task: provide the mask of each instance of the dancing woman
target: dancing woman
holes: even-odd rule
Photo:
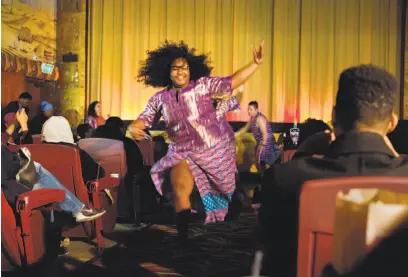
[[[260,44],[259,49],[253,49],[253,61],[228,77],[209,77],[212,69],[208,64],[207,55],[196,55],[195,50],[182,42],[178,44],[166,41],[160,48],[148,52],[148,57],[144,62],[139,73],[139,81],[154,87],[166,87],[150,98],[145,109],[136,120],[130,124],[129,131],[135,139],[145,139],[144,129],[151,127],[154,121],[162,116],[166,126],[166,130],[171,141],[167,154],[153,166],[151,170],[152,178],[159,193],[163,194],[162,185],[166,170],[170,170],[170,181],[173,193],[179,242],[183,249],[187,244],[189,218],[191,214],[190,196],[196,183],[206,212],[205,223],[223,221],[228,211],[228,204],[235,189],[235,174],[236,170],[235,155],[235,144],[231,142],[227,133],[222,132],[222,121],[218,121],[212,98],[223,95],[230,95],[234,89],[241,85],[256,71],[263,60],[264,52],[264,41]]]

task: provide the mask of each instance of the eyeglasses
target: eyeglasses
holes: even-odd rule
[[[171,69],[172,71],[176,71],[180,70],[185,71],[189,69],[189,66],[181,66],[183,67],[176,66],[172,66]]]

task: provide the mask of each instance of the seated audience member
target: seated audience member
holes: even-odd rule
[[[24,108],[27,114],[29,114],[29,109],[28,107],[32,99],[32,97],[30,93],[28,92],[25,92],[21,93],[18,100],[10,102],[2,111],[4,115],[8,114],[9,113],[17,113],[17,111],[23,108]]]
[[[283,276],[287,277],[296,276],[298,227],[299,196],[304,182],[308,180],[326,178],[333,178],[349,176],[408,176],[408,159],[399,158],[388,139],[387,134],[395,128],[398,121],[394,108],[398,93],[398,85],[396,79],[388,72],[372,65],[361,65],[346,69],[341,73],[338,84],[338,89],[333,116],[334,130],[336,137],[335,141],[331,143],[323,158],[308,157],[295,159],[288,163],[273,166],[265,172],[262,190],[262,203],[259,213],[259,228],[261,236],[261,241],[266,251],[262,275],[278,277]]]
[[[19,144],[32,144],[33,142],[32,136],[29,133],[27,122],[28,121],[28,117],[26,113],[24,108],[22,108],[15,114],[13,122],[7,125],[4,136],[2,136],[2,144],[6,144],[7,142]],[[19,130],[19,132],[16,131]]]
[[[88,108],[88,115],[85,120],[85,123],[89,124],[92,128],[96,129],[97,127],[105,124],[105,120],[103,116],[101,114],[101,105],[99,101],[95,101],[91,103]]]
[[[170,144],[166,143],[166,140],[164,136],[164,134],[165,136],[164,131],[162,135],[154,136],[152,139],[154,143],[154,160],[157,161],[164,157],[167,153],[169,145]]]
[[[300,132],[299,145],[298,149],[292,158],[304,157],[316,155],[324,155],[328,147],[332,140],[332,133],[330,127],[323,121],[310,118],[300,125]]]
[[[11,206],[14,207],[18,195],[31,190],[44,189],[61,189],[66,191],[66,198],[63,202],[58,202],[57,205],[63,211],[72,213],[77,222],[90,221],[103,215],[106,211],[100,211],[98,212],[84,207],[86,206],[69,191],[49,172],[38,163],[32,161],[31,154],[28,149],[23,147],[18,153],[10,152],[6,147],[2,145],[2,177],[1,175],[2,182],[1,184],[3,192]]]
[[[39,111],[37,115],[30,121],[29,125],[29,129],[31,134],[41,134],[43,125],[45,122],[47,120],[52,116],[54,112],[52,104],[46,101],[42,101],[40,105]]]
[[[90,138],[92,136],[93,128],[88,124],[79,124],[76,130],[77,134],[77,140],[83,139],[86,138]]]
[[[42,139],[44,144],[45,143],[59,144],[63,145],[73,147],[79,150],[80,157],[81,161],[82,173],[85,184],[88,182],[99,178],[104,177],[104,170],[94,161],[90,155],[80,148],[74,143],[74,138],[68,120],[61,116],[53,116],[45,122],[43,126]]]
[[[131,139],[126,137],[125,134],[126,130],[124,126],[124,122],[118,117],[110,117],[106,122],[106,124],[98,127],[94,132],[92,136],[96,138],[102,138],[118,140],[122,141],[125,148],[128,173],[127,176],[130,177],[134,175],[140,171],[143,167],[143,157],[141,151],[136,142]]]

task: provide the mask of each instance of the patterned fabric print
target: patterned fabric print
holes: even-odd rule
[[[237,169],[235,162],[235,145],[224,136],[220,143],[209,149],[202,151],[177,152],[170,148],[167,155],[156,163],[151,170],[152,178],[159,193],[162,194],[162,190],[161,185],[164,179],[164,171],[178,164],[181,160],[186,159],[195,181],[195,184],[200,193],[206,212],[206,218],[205,223],[223,221],[228,211],[228,204],[235,189],[235,173]]]
[[[166,126],[166,130],[173,147],[179,152],[196,150],[200,151],[208,149],[218,144],[223,134],[221,130],[221,125],[217,119],[213,104],[213,97],[220,95],[230,95],[232,92],[231,85],[232,77],[221,78],[217,77],[204,77],[194,82],[192,81],[187,87],[178,90],[172,89],[165,89],[154,94],[149,100],[145,109],[138,118],[143,121],[146,127],[150,128],[154,121],[162,116]]]
[[[259,164],[262,162],[264,162],[268,164],[271,164],[271,156],[272,158],[278,155],[278,153],[273,153],[279,150],[275,147],[276,143],[275,138],[270,124],[267,124],[267,127],[268,139],[264,144],[262,148],[262,152],[259,152],[259,144],[261,143],[262,139],[262,133],[260,129],[257,125],[257,121],[258,117],[262,117],[266,119],[267,123],[268,122],[267,118],[261,113],[259,111],[256,116],[251,119],[250,129],[257,142],[257,153],[256,157]]]
[[[86,116],[85,123],[90,125],[93,129],[96,129],[97,127],[97,122],[96,118],[92,116],[88,116],[87,118]]]
[[[226,117],[226,113],[232,111],[239,110],[240,106],[239,102],[235,96],[233,96],[226,100],[217,101],[216,114],[219,121],[221,125],[221,131],[224,133],[228,134],[228,135],[230,142],[235,143],[235,135],[231,126],[228,121]]]

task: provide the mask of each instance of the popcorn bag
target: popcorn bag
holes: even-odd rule
[[[346,194],[341,192],[337,193],[336,204],[335,229],[333,241],[333,265],[340,274],[345,272],[351,268],[355,262],[365,255],[368,251],[376,245],[378,241],[385,237],[404,220],[408,218],[408,194],[403,194],[375,189],[352,189]]]

